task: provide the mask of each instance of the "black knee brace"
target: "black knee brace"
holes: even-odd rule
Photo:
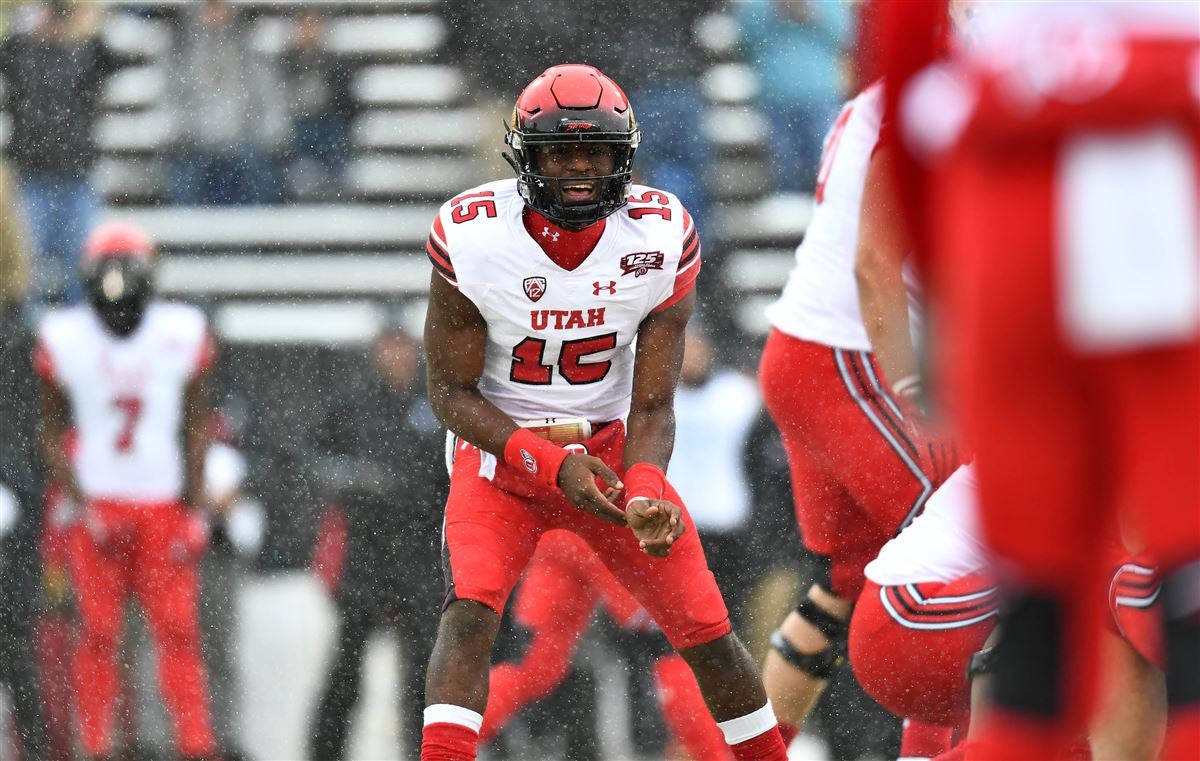
[[[1169,575],[1163,582],[1164,618],[1164,630],[1167,664],[1166,684],[1168,705],[1173,709],[1186,706],[1193,707],[1200,705],[1200,562],[1196,562]]]
[[[973,680],[978,677],[992,673],[994,667],[995,651],[995,647],[987,647],[972,654],[969,659],[966,674],[968,681]]]
[[[770,641],[771,647],[789,664],[819,679],[829,679],[832,675],[845,661],[846,640],[848,632],[847,622],[838,619],[826,611],[810,599],[806,598],[798,604],[796,610],[806,621],[817,629],[829,640],[829,644],[818,653],[802,653],[786,638],[782,631],[776,630],[772,635]]]
[[[1015,599],[1003,623],[998,642],[993,650],[990,693],[994,703],[1021,713],[1032,713],[1047,717],[1057,716],[1061,709],[1061,654],[1062,608],[1056,600],[1044,597],[1024,596]]]

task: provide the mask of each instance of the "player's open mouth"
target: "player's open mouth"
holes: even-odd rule
[[[560,190],[564,202],[569,203],[585,203],[593,200],[595,193],[595,184],[592,182],[578,182],[574,183],[561,183]]]

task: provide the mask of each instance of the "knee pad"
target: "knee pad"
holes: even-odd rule
[[[1049,598],[1026,596],[1015,600],[1005,620],[991,660],[991,697],[996,704],[1023,713],[1031,713],[1049,718],[1059,714],[1061,707],[1061,649],[1062,609],[1058,602]]]
[[[781,630],[775,630],[770,639],[771,647],[787,662],[794,667],[818,679],[829,679],[838,668],[844,664],[848,631],[848,623],[838,619],[826,611],[810,599],[806,598],[797,605],[796,612],[824,635],[830,643],[823,649],[815,653],[802,653],[788,640]]]

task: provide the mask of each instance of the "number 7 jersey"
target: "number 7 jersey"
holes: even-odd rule
[[[216,352],[203,312],[190,305],[153,300],[135,331],[122,339],[112,335],[86,304],[50,312],[40,325],[34,359],[35,369],[42,378],[60,388],[70,402],[72,420],[78,437],[73,464],[80,486],[88,498],[150,503],[175,502],[182,496],[184,473],[183,437],[184,399],[188,383],[211,364]]]
[[[435,270],[473,303],[488,324],[484,371],[478,386],[482,395],[515,420],[577,415],[598,423],[624,418],[629,412],[634,359],[633,342],[642,321],[651,313],[673,305],[691,290],[700,267],[700,241],[692,220],[675,195],[635,185],[627,205],[605,219],[605,228],[593,251],[572,271],[556,264],[526,230],[521,217],[525,206],[513,179],[475,187],[443,205],[433,225],[426,248]]]

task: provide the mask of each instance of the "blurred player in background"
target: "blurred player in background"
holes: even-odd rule
[[[628,101],[616,83],[591,66],[565,65],[549,68],[519,96],[507,140],[518,177],[470,190],[441,207],[427,249],[434,267],[426,329],[431,402],[452,433],[453,462],[443,547],[448,594],[427,679],[423,760],[473,759],[487,696],[488,661],[504,603],[543,531],[560,526],[578,532],[649,612],[694,673],[710,710],[737,759],[784,759],[786,753],[752,659],[731,630],[726,609],[680,499],[664,476],[674,438],[673,397],[682,358],[685,327],[694,305],[701,244],[688,213],[670,193],[631,184],[632,161],[641,136]]]
[[[996,555],[1009,601],[989,695],[991,709],[974,754],[981,758],[1053,757],[1080,731],[1093,703],[1104,583],[1102,543],[1119,518],[1132,543],[1152,554],[1162,566],[1169,722],[1165,758],[1200,758],[1200,425],[1200,232],[1197,228],[1198,126],[1196,63],[1200,54],[1200,8],[1192,3],[1033,3],[989,7],[970,48],[953,44],[944,58],[930,30],[944,25],[944,3],[878,3],[881,59],[892,89],[889,98],[906,153],[898,174],[916,222],[913,229],[930,254],[930,284],[938,307],[939,367],[947,378],[948,402],[977,453],[983,533]]]
[[[85,303],[50,313],[40,326],[34,365],[43,386],[43,454],[49,475],[75,507],[77,521],[70,535],[69,563],[81,623],[74,663],[75,690],[84,753],[96,759],[112,755],[118,679],[117,661],[126,599],[132,593],[143,607],[158,649],[162,694],[174,721],[178,751],[186,758],[207,758],[215,749],[199,635],[197,564],[207,534],[195,511],[203,505],[204,429],[209,412],[202,384],[215,356],[214,343],[203,314],[193,307],[154,299],[152,280],[154,249],[149,237],[129,224],[109,223],[96,229],[85,244],[83,261]],[[73,456],[68,457],[65,436],[72,426],[78,436]]]

